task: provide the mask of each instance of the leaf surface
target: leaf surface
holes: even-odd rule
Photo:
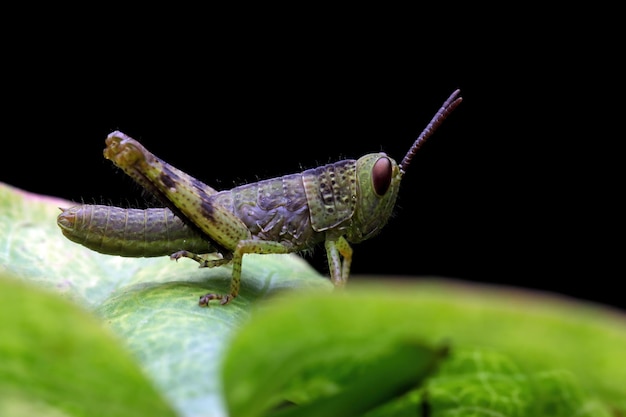
[[[245,257],[241,294],[226,307],[216,306],[202,308],[197,305],[199,297],[208,292],[228,292],[231,273],[230,267],[198,268],[196,262],[186,259],[175,262],[167,258],[126,258],[99,254],[66,239],[56,224],[59,207],[70,207],[72,202],[31,194],[0,183],[0,271],[41,289],[51,291],[98,316],[102,325],[116,334],[151,379],[167,401],[182,415],[224,415],[218,368],[225,346],[231,334],[249,314],[251,303],[273,296],[283,291],[312,288],[331,289],[332,285],[297,255],[249,255]]]
[[[9,360],[0,365],[0,388],[4,394],[0,414],[18,415],[32,414],[82,416],[87,405],[113,403],[106,392],[133,392],[123,380],[137,387],[137,396],[120,401],[137,415],[224,416],[229,408],[241,415],[276,415],[334,409],[371,417],[415,415],[445,416],[525,416],[548,415],[613,416],[626,414],[626,320],[623,312],[588,303],[538,293],[437,279],[401,281],[387,277],[375,277],[376,286],[354,276],[345,291],[331,291],[332,285],[297,255],[245,255],[241,295],[226,307],[199,308],[198,297],[207,292],[227,292],[231,268],[198,268],[192,260],[173,262],[166,258],[125,258],[98,254],[64,238],[56,224],[57,208],[70,206],[70,202],[31,194],[0,183],[0,270],[2,289],[2,337],[0,348]],[[68,342],[67,352],[94,352],[69,355],[75,360],[58,360],[54,346]],[[405,368],[413,356],[421,360]]]

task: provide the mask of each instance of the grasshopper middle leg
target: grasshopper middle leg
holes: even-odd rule
[[[199,298],[199,306],[208,306],[211,300],[220,300],[220,304],[224,305],[228,303],[238,295],[240,288],[243,255],[251,253],[262,254],[282,254],[291,252],[293,250],[278,242],[249,239],[240,241],[233,253],[231,259],[208,260],[196,254],[186,251],[177,252],[170,257],[173,259],[178,259],[182,257],[186,257],[194,260],[200,264],[200,267],[210,267],[219,266],[231,262],[233,263],[233,267],[230,290],[228,294],[207,293]]]

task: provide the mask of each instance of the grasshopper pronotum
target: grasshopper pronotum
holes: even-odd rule
[[[112,207],[83,205],[64,210],[59,216],[57,222],[66,237],[91,249],[108,254],[136,257],[170,255],[171,259],[191,258],[205,268],[233,263],[230,293],[226,294],[209,293],[200,297],[199,305],[206,306],[212,300],[219,300],[225,305],[239,294],[243,255],[250,253],[262,254],[300,252],[324,241],[331,279],[336,288],[344,286],[348,279],[352,258],[351,243],[361,242],[377,234],[387,222],[393,210],[401,179],[415,153],[442,122],[462,101],[458,90],[452,93],[412,145],[399,165],[383,152],[365,155],[357,160],[344,160],[298,173],[239,186],[229,190],[217,191],[156,157],[135,140],[120,132],[113,132],[107,137],[104,155],[142,186],[157,196],[168,207],[142,210]],[[210,258],[199,255],[210,253],[218,255]]]

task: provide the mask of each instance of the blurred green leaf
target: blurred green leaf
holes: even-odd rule
[[[340,415],[344,417],[361,416],[372,410],[385,406],[419,386],[435,371],[447,354],[447,347],[434,348],[415,341],[405,341],[389,346],[385,354],[375,356],[366,360],[361,359],[357,361],[350,357],[350,352],[346,352],[346,357],[336,363],[337,367],[344,365],[359,364],[347,385],[337,393],[325,396],[305,404],[288,407],[282,407],[268,414],[272,417],[308,417],[332,415]],[[245,406],[246,410],[238,410],[232,414],[246,416],[253,415],[260,415],[261,404],[250,405],[256,402],[254,397]],[[317,363],[322,364],[324,360]]]
[[[0,359],[0,416],[31,416],[35,414],[50,416],[136,416],[140,415],[161,416],[175,416],[173,410],[145,376],[134,358],[124,349],[113,334],[103,329],[97,318],[83,309],[61,298],[56,294],[44,291],[0,273]]]
[[[427,379],[425,388],[384,404],[368,413],[368,417],[416,415],[417,411],[428,408],[431,416],[483,415],[524,416],[606,416],[617,410],[626,410],[626,318],[623,314],[604,307],[527,292],[488,287],[460,285],[444,281],[400,284],[396,281],[383,285],[369,285],[353,281],[348,290],[330,295],[308,293],[282,297],[256,311],[235,335],[224,359],[224,389],[232,415],[245,416],[270,415],[268,411],[284,402],[307,405],[330,398],[359,384],[379,358],[409,340],[419,341],[426,347],[449,343],[452,353],[432,378]],[[377,387],[385,387],[385,374],[379,371]]]
[[[112,330],[123,342],[163,395],[181,415],[224,415],[218,368],[221,356],[231,334],[248,315],[252,302],[271,297],[283,291],[313,288],[331,289],[332,285],[297,255],[247,255],[245,260],[241,295],[225,307],[198,307],[198,297],[208,292],[224,292],[228,290],[231,273],[229,268],[198,268],[196,262],[184,259],[175,263],[167,258],[126,258],[99,254],[66,239],[56,224],[59,207],[70,207],[72,202],[31,194],[0,183],[0,271],[41,288],[53,291],[98,315],[102,325]]]

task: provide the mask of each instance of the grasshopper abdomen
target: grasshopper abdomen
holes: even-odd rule
[[[198,232],[187,225],[168,208],[128,209],[113,206],[97,205],[78,205],[68,209],[64,209],[57,219],[57,223],[61,228],[63,233],[67,238],[88,248],[101,253],[120,256],[133,257],[152,257],[169,255],[180,250],[201,253],[215,252],[210,243]]]

